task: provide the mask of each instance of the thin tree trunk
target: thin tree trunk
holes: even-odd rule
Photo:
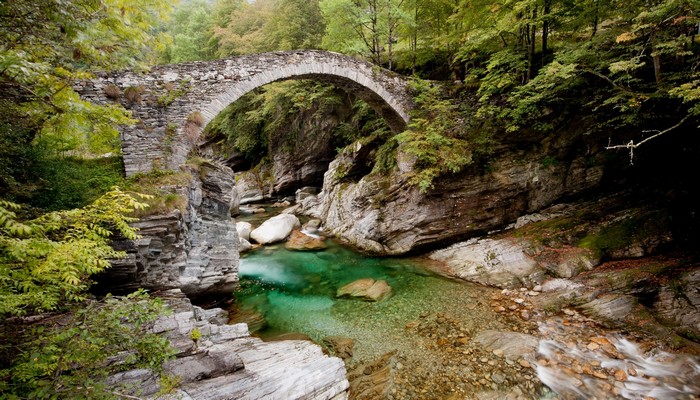
[[[543,14],[542,39],[542,60],[543,66],[545,62],[548,49],[548,45],[549,23],[548,17],[551,10],[551,0],[545,0],[544,5]]]
[[[661,62],[660,57],[658,54],[652,56],[653,60],[656,84],[658,85],[661,84],[662,80],[661,71]]]
[[[533,22],[528,28],[528,72],[527,77],[528,81],[534,78],[535,72],[534,59],[535,61],[535,53],[536,29],[536,25],[534,21],[537,17],[537,7],[534,7],[532,15]]]

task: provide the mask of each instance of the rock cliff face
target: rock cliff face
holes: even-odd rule
[[[135,241],[118,241],[114,246],[128,252],[128,258],[115,260],[112,267],[97,280],[112,291],[129,291],[140,287],[155,290],[179,288],[189,296],[231,293],[238,281],[238,237],[234,223],[230,216],[232,209],[238,208],[238,196],[234,186],[233,172],[227,167],[204,161],[196,170],[192,170],[192,180],[188,187],[171,188],[174,192],[186,198],[187,204],[184,212],[176,209],[166,214],[146,217],[135,223],[142,238]]]
[[[563,196],[575,194],[595,186],[601,181],[603,170],[599,164],[589,164],[590,155],[583,153],[549,164],[542,163],[543,153],[524,153],[510,152],[500,155],[491,165],[491,172],[471,171],[437,182],[434,188],[425,193],[408,184],[406,177],[411,171],[411,164],[399,162],[399,168],[386,177],[369,174],[354,182],[343,178],[343,172],[351,170],[358,162],[347,156],[336,159],[325,175],[323,189],[316,199],[307,199],[302,202],[304,212],[323,220],[326,231],[347,241],[365,251],[382,254],[401,254],[438,244],[444,244],[500,228],[514,221],[520,216],[544,208]]]
[[[309,341],[291,340],[267,342],[251,337],[245,323],[227,325],[226,311],[217,308],[206,310],[194,306],[176,289],[162,294],[174,310],[172,315],[160,318],[153,327],[153,331],[168,338],[175,351],[175,358],[164,365],[164,373],[180,377],[180,383],[175,393],[155,396],[161,388],[152,371],[144,369],[127,371],[111,377],[110,381],[116,385],[133,384],[141,397],[164,399],[251,399],[297,399],[338,400],[347,399],[348,384],[345,367],[341,359],[325,355],[319,346]],[[196,343],[191,339],[191,332],[196,329],[202,334]]]

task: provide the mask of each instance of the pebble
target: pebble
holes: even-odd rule
[[[530,368],[531,366],[531,364],[527,361],[523,359],[521,359],[517,362],[524,368]]]
[[[524,300],[520,298],[517,298],[513,300],[515,303],[519,304],[523,304],[524,302]]]
[[[498,384],[502,384],[505,380],[505,378],[503,375],[499,374],[493,374],[491,377],[491,378],[494,382]]]
[[[591,342],[586,346],[589,350],[594,351],[600,348],[600,347],[601,346],[596,343]]]
[[[575,311],[568,309],[563,309],[564,314],[569,315],[567,316],[571,316],[575,315]]]
[[[541,285],[537,285],[533,287],[533,291],[538,292],[542,292],[543,289]]]
[[[493,354],[500,357],[501,355],[502,357],[504,353],[502,349],[495,349],[494,351],[493,349]]]
[[[614,372],[614,376],[617,381],[626,381],[627,379],[627,374],[622,370],[619,369]]]

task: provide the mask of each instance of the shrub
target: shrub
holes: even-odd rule
[[[124,95],[129,105],[139,103],[142,98],[142,93],[146,90],[141,86],[130,86],[125,89]]]
[[[116,85],[112,84],[108,84],[104,89],[105,94],[107,98],[114,100],[117,100],[121,94],[120,90]]]

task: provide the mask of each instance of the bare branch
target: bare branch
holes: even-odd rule
[[[630,153],[630,164],[633,165],[634,150],[647,142],[667,133],[676,129],[683,125],[692,115],[688,114],[677,123],[677,124],[662,131],[654,130],[656,131],[643,131],[646,132],[656,132],[655,134],[644,139],[636,143],[632,140],[625,144],[615,145],[608,144],[605,148],[608,150],[617,149],[628,149]]]

